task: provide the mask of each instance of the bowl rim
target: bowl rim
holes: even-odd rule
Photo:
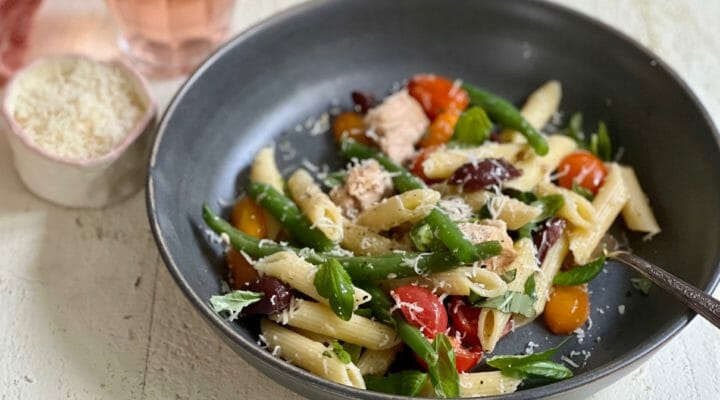
[[[290,380],[302,379],[307,384],[317,387],[326,392],[339,393],[356,398],[371,393],[372,398],[387,400],[410,399],[412,397],[391,395],[354,388],[329,381],[273,356],[254,342],[243,337],[236,326],[212,311],[207,300],[200,298],[183,275],[167,247],[156,211],[153,173],[157,156],[169,119],[188,90],[211,65],[225,54],[265,30],[330,3],[338,2],[343,0],[311,0],[288,8],[259,21],[237,34],[215,51],[200,65],[193,72],[173,96],[156,128],[156,133],[148,162],[148,171],[146,189],[146,206],[151,229],[162,258],[177,284],[188,299],[224,341],[234,346],[233,350],[257,369],[254,363],[262,363],[265,367],[279,370]],[[596,369],[582,373],[566,380],[517,392],[486,397],[490,399],[516,400],[530,398],[541,398],[569,393],[594,382],[606,379],[619,370],[638,367],[637,363],[665,345],[695,318],[696,313],[688,309],[683,315],[624,355]],[[702,102],[678,73],[651,50],[635,39],[602,21],[584,13],[546,0],[521,0],[524,6],[539,7],[564,17],[582,21],[628,45],[653,61],[653,66],[662,70],[679,85],[710,129],[720,152],[720,132]],[[716,257],[715,268],[704,290],[710,294],[720,282],[720,244],[715,249]]]
[[[96,59],[87,55],[76,53],[60,53],[41,57],[24,66],[14,74],[9,81],[2,97],[0,111],[9,126],[8,135],[12,134],[32,152],[42,157],[61,164],[85,168],[99,166],[112,162],[120,156],[146,129],[157,113],[157,106],[152,96],[148,82],[142,74],[134,67],[120,58],[113,58],[105,60]],[[27,133],[17,122],[10,111],[11,101],[21,79],[39,65],[62,60],[84,60],[94,63],[116,66],[124,72],[127,77],[135,81],[134,90],[146,103],[142,116],[121,141],[107,152],[99,156],[87,159],[79,159],[57,155],[39,146],[29,137]]]

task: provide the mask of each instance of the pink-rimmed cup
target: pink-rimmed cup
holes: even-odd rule
[[[57,204],[69,207],[82,207],[95,208],[102,207],[126,198],[137,192],[144,184],[146,161],[154,127],[156,107],[153,101],[146,81],[135,69],[120,60],[98,61],[82,55],[55,55],[38,59],[16,73],[8,83],[2,101],[2,114],[7,124],[6,132],[13,153],[14,163],[21,179],[30,191],[40,197]],[[117,66],[126,74],[144,108],[143,116],[119,144],[106,153],[94,158],[82,160],[58,156],[41,148],[34,143],[13,117],[14,102],[20,89],[19,82],[30,77],[34,73],[41,73],[43,67],[53,63],[73,63],[83,59]]]

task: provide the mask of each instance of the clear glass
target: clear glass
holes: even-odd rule
[[[107,0],[108,5],[117,22],[120,31],[119,44],[122,51],[146,74],[157,76],[164,76],[188,73],[224,40],[228,33],[236,0]]]

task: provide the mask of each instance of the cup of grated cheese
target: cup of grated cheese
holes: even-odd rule
[[[156,109],[145,81],[133,68],[120,61],[99,62],[80,55],[58,55],[37,60],[15,74],[8,84],[2,103],[2,112],[8,126],[7,133],[14,157],[14,163],[22,181],[36,195],[57,204],[70,207],[102,207],[130,196],[141,188],[145,179],[145,166],[155,120]]]

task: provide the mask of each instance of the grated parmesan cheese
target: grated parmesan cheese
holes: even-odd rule
[[[94,62],[89,60],[70,58],[45,62],[36,66],[17,82],[10,111],[13,117],[35,145],[56,156],[79,160],[89,160],[106,154],[123,141],[142,118],[148,107],[136,92],[136,85],[130,76],[117,65]]]

